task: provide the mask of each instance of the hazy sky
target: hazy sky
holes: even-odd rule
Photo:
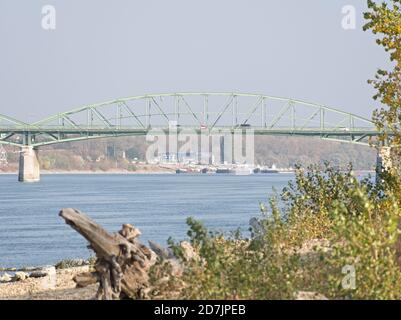
[[[375,43],[373,35],[362,31],[362,13],[366,6],[366,0],[287,0],[283,1],[263,0],[139,0],[70,0],[66,1],[0,0],[0,112],[30,122],[52,114],[83,105],[127,96],[166,92],[191,91],[227,91],[250,92],[295,98],[324,104],[369,117],[375,105],[371,99],[373,91],[366,81],[373,76],[377,68],[386,66],[387,56]],[[357,8],[357,29],[345,31],[342,27],[342,7],[349,4]],[[49,4],[56,7],[56,31],[47,31],[42,28],[42,6]]]

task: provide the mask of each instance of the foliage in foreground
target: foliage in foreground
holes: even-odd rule
[[[393,145],[401,147],[401,45],[401,0],[392,0],[387,2],[367,0],[369,10],[364,16],[367,22],[364,27],[364,30],[371,30],[377,37],[376,43],[382,47],[390,54],[390,58],[392,62],[392,70],[378,70],[374,80],[368,81],[373,85],[377,92],[374,99],[379,101],[383,105],[387,107],[378,109],[374,112],[373,119],[379,129],[382,133],[381,142],[390,141]]]
[[[377,187],[368,179],[360,181],[354,177],[351,168],[345,173],[328,167],[322,172],[312,167],[305,171],[298,168],[295,182],[284,189],[280,197],[272,198],[268,206],[261,205],[262,217],[252,223],[251,238],[246,238],[237,233],[227,237],[221,234],[208,232],[203,225],[192,219],[188,219],[190,241],[200,258],[189,261],[182,260],[186,267],[183,277],[179,279],[172,277],[160,289],[162,297],[169,298],[179,290],[179,297],[186,299],[293,299],[298,291],[311,291],[318,292],[332,299],[401,299],[401,271],[398,263],[399,249],[401,202],[400,178],[389,176],[385,177],[387,182]],[[171,242],[171,248],[180,255],[180,245]]]

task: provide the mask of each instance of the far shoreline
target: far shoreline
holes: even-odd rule
[[[107,172],[101,171],[41,171],[40,175],[96,175],[110,175],[114,174],[123,175],[121,174],[128,175],[165,175],[176,174],[175,172],[171,171],[165,171],[143,172],[115,171],[105,171]],[[18,175],[18,172],[0,172],[0,175]]]
[[[125,171],[41,171],[41,175],[174,175],[177,173],[174,171],[139,171],[135,172]],[[365,169],[363,170],[354,170],[355,173],[362,174],[374,174],[376,170],[369,170]],[[0,175],[18,175],[18,171],[14,172],[0,172]],[[295,174],[295,172],[283,172],[278,174]],[[189,173],[185,175],[198,175],[201,173]],[[209,175],[207,174],[201,174],[204,175]],[[249,175],[254,175],[253,173]]]

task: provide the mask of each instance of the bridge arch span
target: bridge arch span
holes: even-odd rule
[[[180,92],[172,93],[149,94],[116,99],[100,103],[86,105],[64,112],[56,114],[36,122],[29,124],[0,114],[0,144],[7,144],[21,147],[20,176],[21,181],[34,169],[35,173],[30,180],[35,181],[39,180],[37,148],[53,144],[110,137],[145,135],[156,130],[163,132],[171,130],[172,126],[179,131],[187,131],[213,135],[233,133],[237,130],[245,131],[250,130],[256,135],[278,135],[318,137],[322,139],[365,145],[369,145],[369,139],[377,137],[379,133],[372,122],[367,118],[321,104],[313,103],[291,98],[286,98],[253,93],[217,92]],[[21,162],[26,171],[21,173]]]
[[[38,146],[63,142],[114,136],[135,135],[144,135],[151,129],[167,130],[173,124],[182,129],[207,131],[212,134],[238,129],[253,129],[255,134],[269,135],[317,136],[324,139],[367,145],[367,139],[378,134],[374,125],[369,119],[334,108],[319,104],[307,102],[295,99],[248,93],[218,92],[189,92],[185,93],[172,93],[150,94],[117,99],[100,103],[87,105],[54,115],[31,124],[30,131],[43,139],[37,139],[31,143]]]

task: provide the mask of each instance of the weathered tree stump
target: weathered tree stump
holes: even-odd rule
[[[124,224],[119,232],[111,234],[83,213],[75,209],[62,209],[59,214],[65,221],[69,225],[86,239],[89,243],[88,248],[92,249],[96,255],[95,271],[81,274],[74,277],[77,287],[85,287],[99,282],[99,287],[96,298],[106,300],[130,298],[135,299],[147,299],[152,291],[157,291],[159,286],[169,281],[170,277],[176,280],[182,276],[184,269],[184,261],[197,260],[200,258],[189,243],[184,241],[180,243],[182,254],[181,258],[176,257],[171,249],[164,248],[153,242],[149,242],[150,248],[140,243],[137,239],[141,232],[131,224]],[[169,266],[169,273],[153,279],[153,288],[150,284],[149,274],[150,268],[159,262],[157,266]],[[178,280],[174,294],[178,295],[185,283]]]
[[[126,298],[140,299],[144,297],[144,293],[149,284],[148,272],[150,267],[156,262],[156,254],[148,248],[135,239],[140,235],[140,231],[131,225],[125,224],[118,233],[110,234],[99,225],[80,211],[73,209],[63,209],[59,214],[66,222],[69,225],[84,237],[90,243],[89,248],[93,249],[97,257],[95,268],[96,272],[81,274],[74,279],[78,287],[82,287],[99,282],[99,289],[97,294],[97,298],[106,300]]]

